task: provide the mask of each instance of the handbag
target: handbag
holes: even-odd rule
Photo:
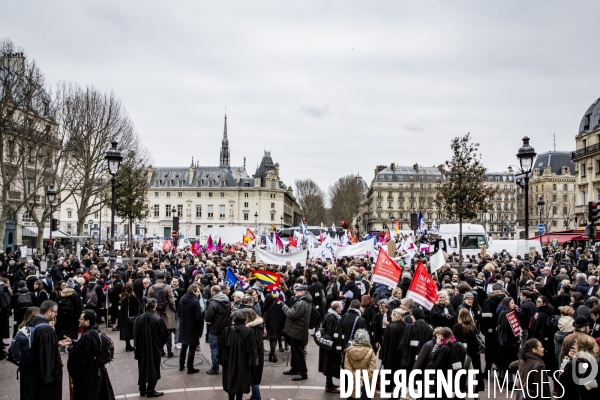
[[[313,337],[316,344],[321,348],[325,350],[332,350],[334,347],[334,340],[327,332],[324,328],[320,328],[315,331],[315,332]]]
[[[475,337],[478,343],[479,348],[478,349],[478,354],[484,354],[486,350],[486,347],[481,335],[478,330],[476,330],[475,335]]]

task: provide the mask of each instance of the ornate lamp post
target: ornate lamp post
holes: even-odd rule
[[[543,208],[545,204],[545,203],[542,196],[540,196],[540,198],[537,204],[539,208],[540,222],[540,224],[543,224],[543,215],[542,217],[543,212]],[[539,234],[540,240],[540,245],[542,245],[542,233]]]
[[[110,235],[111,239],[110,244],[110,252],[109,256],[111,260],[111,265],[114,265],[115,257],[114,249],[115,235],[114,216],[115,218],[115,177],[119,170],[121,161],[122,161],[123,157],[117,147],[118,143],[114,140],[111,144],[111,148],[107,152],[105,158],[107,161],[109,173],[111,174],[111,193],[112,197],[111,202],[111,228]]]
[[[254,217],[255,215],[255,231],[257,235],[258,233],[258,226],[257,222],[258,216],[258,212],[255,212]]]
[[[529,175],[532,169],[533,161],[536,155],[534,148],[529,143],[530,138],[526,136],[522,139],[523,143],[522,147],[518,149],[517,158],[519,159],[520,167],[520,174],[523,175],[523,180],[524,184],[519,184],[519,186],[523,187],[525,191],[525,226],[526,240],[529,236],[529,188]]]
[[[50,205],[50,218],[51,224],[50,228],[49,243],[50,244],[49,249],[47,256],[47,270],[52,267],[53,258],[54,254],[54,245],[52,236],[53,230],[53,217],[52,219],[53,213],[53,204],[56,199],[57,192],[54,188],[54,185],[49,185],[49,186],[46,192],[47,199]]]

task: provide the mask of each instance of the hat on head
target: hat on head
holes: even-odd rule
[[[574,321],[572,317],[566,316],[561,316],[558,322],[558,327],[561,332],[569,333],[573,332],[575,328],[574,327],[573,325]]]
[[[589,326],[589,322],[586,316],[580,315],[582,316],[577,316],[574,321],[575,321],[573,325],[574,325],[575,328],[582,328],[586,326]]]
[[[308,290],[308,286],[306,285],[300,284],[302,285],[298,285],[293,289],[296,290],[306,291]]]
[[[72,278],[69,278],[66,284],[66,288],[70,288],[73,289],[75,285],[74,286],[74,282]]]
[[[46,276],[46,271],[41,271],[39,274],[40,277],[45,276]]]
[[[472,272],[472,270],[468,268],[467,268],[463,270],[463,273],[471,274]]]
[[[475,298],[474,297],[473,293],[468,292],[463,295],[463,299],[471,298]]]

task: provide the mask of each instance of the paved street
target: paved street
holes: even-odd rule
[[[166,392],[162,399],[168,400],[177,399],[212,399],[216,400],[227,399],[227,395],[221,388],[221,376],[210,376],[205,373],[210,363],[210,353],[208,345],[203,339],[201,343],[201,351],[196,353],[196,367],[202,371],[197,374],[189,375],[178,370],[178,350],[172,359],[163,358],[161,373],[162,377],[157,384],[157,390]],[[275,364],[268,362],[268,352],[265,352],[265,365],[261,387],[262,398],[279,400],[292,399],[336,399],[341,398],[336,394],[326,394],[323,389],[325,380],[324,376],[316,371],[318,364],[318,349],[312,340],[309,345],[308,358],[309,379],[297,385],[281,373],[288,368],[290,352],[278,353],[279,362]],[[116,343],[115,360],[107,366],[115,394],[119,398],[139,398],[137,383],[137,364],[132,352],[124,352],[124,342],[118,341],[118,332],[113,332],[109,329],[102,328]],[[19,400],[19,383],[16,379],[16,367],[12,364],[5,361],[0,361],[0,400]],[[63,385],[63,399],[68,399],[67,378],[65,366]],[[480,398],[487,399],[487,392],[481,392]],[[493,396],[489,398],[506,399],[506,397]],[[66,365],[67,355],[63,355],[63,361]]]

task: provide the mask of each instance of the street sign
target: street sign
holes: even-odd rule
[[[541,235],[542,234],[545,232],[545,225],[543,224],[538,224],[538,231]]]
[[[173,239],[177,239],[178,237],[178,233],[177,231],[173,231],[172,233],[172,237]]]

